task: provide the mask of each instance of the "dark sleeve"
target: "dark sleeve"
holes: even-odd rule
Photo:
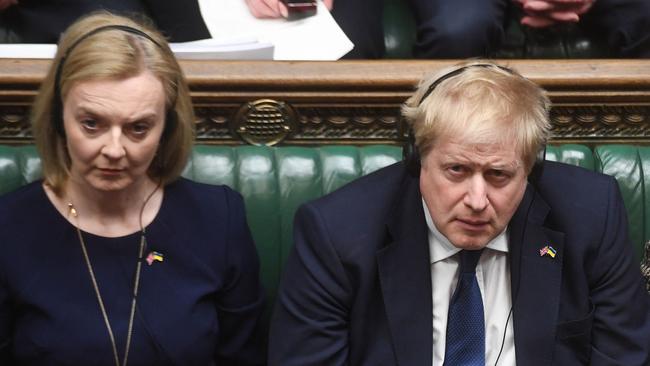
[[[219,293],[217,299],[217,310],[219,322],[219,337],[216,349],[215,360],[218,365],[265,365],[265,338],[263,333],[261,319],[265,301],[265,295],[259,279],[259,261],[255,245],[246,221],[244,205],[241,196],[230,189],[226,188],[228,219],[227,277],[225,285]]]
[[[305,205],[298,210],[294,225],[294,246],[286,263],[271,323],[269,346],[269,365],[287,366],[296,365],[304,366],[313,365],[323,365],[334,366],[347,364],[349,348],[348,344],[349,332],[349,311],[352,292],[342,264],[330,240],[330,233],[319,213],[313,206]]]
[[[198,0],[143,0],[143,2],[148,8],[149,13],[160,30],[168,37],[170,42],[183,42],[211,38],[211,36],[200,11]]]
[[[613,178],[608,194],[609,209],[607,211],[607,219],[593,272],[590,276],[591,298],[594,305],[594,319],[592,337],[591,365],[620,365],[633,366],[650,365],[650,298],[643,285],[643,280],[628,237],[628,226],[625,208],[616,182]]]
[[[4,274],[0,274],[0,365],[7,365],[11,364],[12,329],[13,316],[12,311],[13,307],[11,303],[9,291],[6,285]]]

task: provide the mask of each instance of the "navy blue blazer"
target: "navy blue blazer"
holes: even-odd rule
[[[418,181],[406,173],[401,162],[360,179],[329,195],[301,207],[296,215],[294,248],[289,256],[272,319],[269,354],[270,365],[399,365],[403,366],[432,365],[432,288],[427,233]],[[568,165],[547,162],[542,176],[535,185],[529,185],[521,203],[509,224],[511,279],[514,306],[513,315],[517,364],[530,366],[545,365],[650,365],[650,299],[643,286],[641,274],[628,239],[626,214],[617,184],[613,178]],[[540,256],[539,249],[551,244],[557,251],[556,257]]]
[[[163,261],[142,264],[138,300],[128,365],[264,365],[264,335],[258,327],[264,304],[264,296],[259,279],[259,263],[254,243],[246,223],[243,200],[239,194],[224,186],[211,186],[180,179],[166,186],[160,210],[153,221],[146,227],[147,250],[163,253]],[[47,198],[40,182],[35,182],[0,198],[0,365],[114,365],[112,348],[83,256],[76,230],[56,209]],[[140,237],[140,232],[116,238],[106,238],[83,232],[85,242],[114,334],[120,359],[124,351]]]
[[[18,4],[10,7],[0,13],[0,23],[19,36],[21,43],[57,43],[60,35],[75,21],[82,16],[95,11],[106,10],[117,14],[129,16],[146,16],[154,21],[157,28],[172,42],[181,42],[202,39],[211,37],[208,29],[203,20],[197,0],[39,0],[20,0]]]

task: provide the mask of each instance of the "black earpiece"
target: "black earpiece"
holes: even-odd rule
[[[76,47],[82,42],[91,36],[104,31],[118,30],[124,32],[139,36],[149,40],[165,53],[166,49],[152,37],[146,33],[136,28],[125,25],[106,25],[94,29],[80,36],[65,52],[62,56],[56,68],[54,80],[54,93],[52,101],[51,116],[52,122],[56,131],[61,137],[65,138],[63,119],[63,102],[61,90],[61,76],[63,68],[67,58]],[[166,113],[165,128],[164,127],[163,137],[169,135],[169,129],[175,129],[177,117],[172,105]]]
[[[416,144],[414,132],[411,125],[409,126],[403,148],[403,157],[408,173],[415,177],[419,177],[421,168],[421,158]],[[473,64],[453,70],[443,75],[434,81],[427,89],[418,102],[418,106],[434,91],[436,87],[444,81],[460,74],[468,69],[477,67],[484,68],[496,67],[512,75],[517,75],[514,71],[506,67],[490,64]],[[545,160],[546,150],[546,146],[543,145],[537,155],[536,160],[528,178],[531,183],[535,184],[543,172],[543,163]]]
[[[539,151],[537,155],[533,166],[528,176],[528,181],[532,184],[537,188],[537,183],[541,177],[543,173],[544,166],[544,162],[546,157],[546,145],[543,145]]]
[[[406,137],[406,141],[403,147],[403,159],[405,163],[407,171],[411,176],[415,177],[419,177],[421,168],[421,160],[420,155],[418,149],[416,145],[415,136],[412,127],[409,127]]]
[[[169,136],[173,133],[177,126],[178,119],[176,111],[171,106],[166,112],[164,129],[161,137],[161,141],[166,141]]]

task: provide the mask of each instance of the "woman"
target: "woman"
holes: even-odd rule
[[[151,27],[107,13],[95,13],[73,24],[61,38],[59,49],[33,107],[33,129],[43,166],[44,181],[30,184],[0,199],[0,364],[37,365],[244,365],[264,363],[256,331],[263,305],[257,254],[245,220],[242,197],[228,188],[203,185],[179,178],[191,148],[194,116],[185,79],[164,38]]]

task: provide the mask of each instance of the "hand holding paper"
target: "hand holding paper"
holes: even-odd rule
[[[205,22],[213,38],[217,40],[223,40],[235,37],[248,37],[256,39],[260,42],[272,43],[275,47],[274,60],[337,60],[351,50],[354,46],[336,23],[326,7],[327,4],[332,5],[332,0],[325,3],[317,0],[317,12],[315,16],[293,21],[288,21],[279,17],[262,19],[256,18],[252,13],[249,7],[249,2],[263,2],[267,5],[271,2],[275,2],[276,6],[280,0],[199,0],[200,9]]]
[[[245,0],[246,5],[247,5],[250,12],[253,16],[260,19],[271,18],[278,18],[282,17],[282,12],[287,13],[286,6],[279,0]]]
[[[271,18],[278,18],[282,17],[287,18],[291,18],[290,10],[284,2],[291,2],[291,0],[244,0],[250,11],[253,16],[260,19]],[[328,10],[332,9],[334,0],[323,0],[323,3]],[[315,7],[316,0],[305,0],[301,3],[313,2]]]

